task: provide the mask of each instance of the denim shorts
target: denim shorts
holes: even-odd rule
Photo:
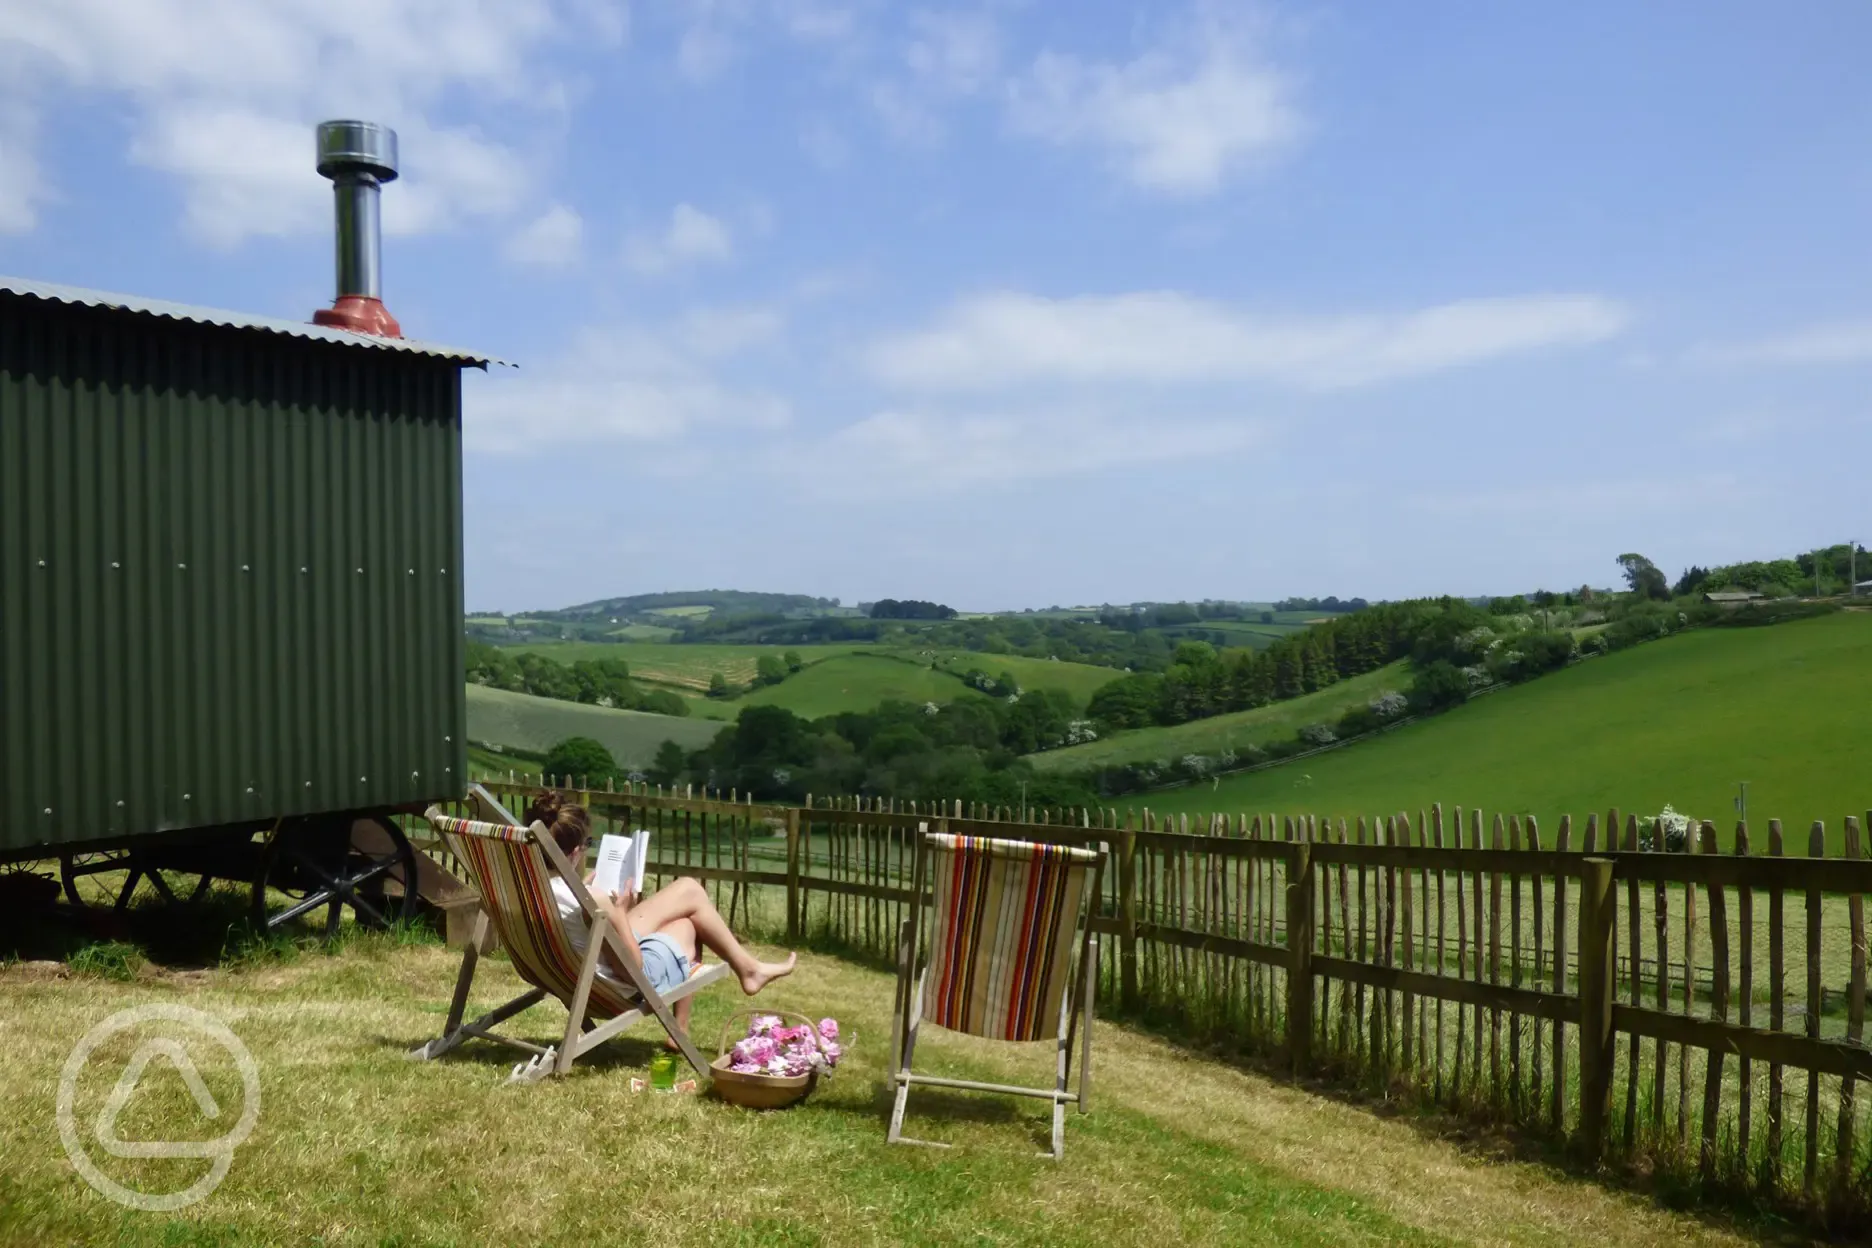
[[[689,960],[670,937],[659,933],[637,936],[646,978],[658,994],[666,994],[685,982],[689,972]]]

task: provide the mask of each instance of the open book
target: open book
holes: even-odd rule
[[[646,828],[628,835],[606,834],[601,838],[591,890],[599,897],[628,891],[641,896],[646,867],[650,832]]]

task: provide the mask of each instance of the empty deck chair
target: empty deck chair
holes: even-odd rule
[[[1073,1102],[1083,1114],[1089,1107],[1091,1023],[1098,951],[1090,923],[1098,904],[1107,851],[936,833],[923,836],[916,857],[912,912],[901,928],[896,1010],[890,1059],[895,1102],[888,1130],[889,1143],[926,1143],[901,1134],[912,1084],[1050,1099],[1053,1103],[1052,1158],[1063,1158],[1065,1106]],[[916,1073],[912,1066],[921,1023],[990,1039],[1012,1042],[1055,1041],[1056,1079],[1054,1088],[1013,1087]],[[914,967],[926,910],[920,899],[932,885],[927,959],[920,975]],[[1077,1090],[1069,1090],[1074,1039],[1081,1044]]]
[[[708,1065],[674,1017],[669,1005],[729,975],[725,962],[695,967],[687,981],[668,994],[658,994],[626,954],[620,938],[542,824],[523,827],[503,822],[481,822],[449,817],[433,806],[424,814],[450,853],[464,865],[482,901],[474,935],[467,944],[443,1035],[410,1052],[411,1059],[434,1059],[476,1036],[533,1053],[533,1059],[516,1067],[511,1082],[532,1082],[552,1074],[566,1074],[580,1057],[653,1014],[701,1078],[708,1078]],[[529,990],[469,1023],[463,1020],[487,925],[491,926]],[[551,995],[565,1004],[569,1012],[562,1044],[548,1049],[494,1032],[492,1028]],[[550,883],[555,877],[564,880],[582,906],[588,933],[584,955],[577,954],[560,919]],[[600,950],[612,947],[628,983],[598,974]]]

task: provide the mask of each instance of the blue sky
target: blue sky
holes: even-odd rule
[[[974,609],[1150,599],[1499,592],[1615,581],[1614,556],[1638,549],[1668,569],[1865,539],[1872,417],[1872,7],[1857,3],[1294,4],[986,2],[953,8],[826,0],[354,0],[0,0],[0,272],[277,315],[304,316],[330,299],[329,188],[311,170],[311,126],[327,116],[367,116],[400,130],[405,177],[386,191],[385,299],[409,335],[488,350],[521,366],[467,379],[470,607],[514,610],[659,589],[722,587],[938,599]]]

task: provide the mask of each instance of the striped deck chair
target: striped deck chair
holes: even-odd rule
[[[701,1078],[707,1079],[709,1066],[676,1021],[669,1005],[729,976],[724,962],[695,966],[686,982],[668,994],[657,994],[627,955],[620,939],[542,823],[526,827],[504,822],[480,822],[446,816],[433,805],[424,815],[451,854],[464,865],[482,901],[474,935],[467,945],[443,1035],[409,1052],[412,1059],[429,1060],[449,1052],[471,1036],[492,1040],[532,1053],[533,1059],[516,1067],[509,1082],[535,1082],[551,1074],[567,1074],[577,1059],[653,1014]],[[529,990],[469,1023],[462,1019],[489,924]],[[550,1049],[494,1032],[492,1028],[551,995],[567,1006],[568,1017],[562,1045]],[[564,879],[583,908],[590,934],[583,957],[575,953],[552,895],[551,880]],[[601,948],[611,947],[629,982],[625,983],[597,974]]]
[[[915,860],[913,897],[922,898],[933,884],[928,956],[920,977],[914,972],[924,906],[916,903],[901,928],[896,1011],[891,1053],[895,1102],[888,1130],[889,1143],[927,1143],[902,1136],[909,1089],[913,1084],[1051,1099],[1053,1103],[1052,1158],[1063,1158],[1065,1106],[1073,1102],[1083,1114],[1089,1107],[1091,1023],[1098,950],[1090,925],[1098,903],[1107,850],[931,833],[923,837]],[[1056,1042],[1056,1080],[1053,1089],[989,1084],[912,1072],[919,1025],[925,1023],[975,1036],[1012,1042]],[[1075,1037],[1081,1045],[1077,1090],[1068,1090]]]

